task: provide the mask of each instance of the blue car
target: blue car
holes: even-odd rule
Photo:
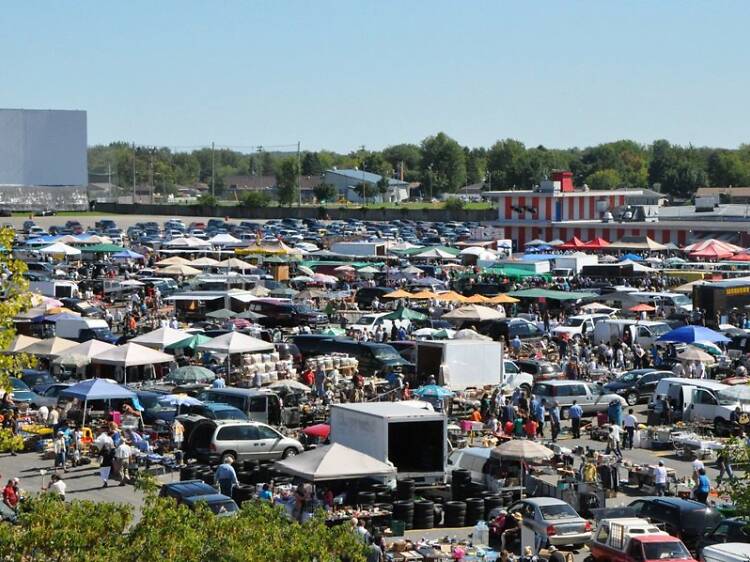
[[[28,385],[21,380],[15,377],[10,377],[10,381],[12,388],[12,395],[15,403],[32,403],[36,399],[37,395],[30,389]]]

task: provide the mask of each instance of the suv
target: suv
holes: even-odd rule
[[[562,419],[569,419],[569,407],[576,401],[585,414],[593,414],[607,411],[609,403],[615,400],[620,401],[623,406],[627,405],[625,399],[613,393],[605,393],[602,386],[580,381],[568,380],[553,380],[534,384],[532,391],[533,395],[549,400],[553,400],[560,406],[560,415]]]
[[[497,341],[503,341],[507,344],[517,336],[522,340],[539,340],[546,336],[545,332],[535,324],[527,320],[520,318],[505,318],[507,319],[488,320],[480,322],[477,327],[479,333],[488,336]],[[469,327],[476,322],[467,322],[464,327]]]
[[[360,309],[371,309],[373,300],[377,297],[382,302],[384,296],[393,291],[393,289],[388,287],[363,287],[356,292],[355,301]]]
[[[324,313],[313,309],[304,305],[285,302],[281,302],[268,300],[256,300],[249,303],[248,309],[264,315],[266,317],[259,320],[260,324],[267,327],[293,327],[301,325],[306,325],[315,326],[328,324],[328,316]]]
[[[564,322],[551,330],[553,339],[560,339],[565,338],[579,341],[584,337],[593,334],[595,324],[599,321],[610,317],[606,314],[585,314],[581,315],[576,315],[568,317]]]
[[[546,361],[540,361],[528,359],[520,359],[515,361],[516,364],[521,371],[532,375],[535,382],[539,382],[551,380],[556,380],[562,378],[563,374],[560,370],[559,365]]]
[[[627,506],[633,512],[635,517],[647,518],[654,522],[664,524],[664,530],[671,535],[681,539],[687,548],[694,552],[697,548],[705,529],[714,529],[722,519],[720,512],[700,502],[672,497],[649,497],[636,499]]]
[[[669,371],[662,371],[652,368],[646,368],[644,369],[637,369],[625,372],[612,381],[604,385],[604,389],[608,392],[615,393],[625,398],[629,406],[633,406],[642,401],[646,400],[652,396],[658,383],[662,378],[673,376],[673,373]]]
[[[191,427],[185,443],[185,451],[196,457],[199,461],[212,463],[218,461],[224,462],[230,458],[234,460],[275,460],[297,455],[303,451],[303,447],[299,441],[286,437],[271,427],[262,423],[220,420],[213,420],[191,416],[180,417],[181,421],[186,420]]]
[[[229,420],[248,421],[247,415],[239,409],[224,403],[212,402],[205,402],[199,405],[190,405],[183,407],[181,411],[186,414],[190,414],[202,416],[209,419],[220,420]]]

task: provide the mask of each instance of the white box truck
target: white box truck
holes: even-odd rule
[[[444,414],[408,406],[397,402],[376,402],[368,403],[332,404],[330,412],[330,440],[366,454],[384,462],[391,462],[396,469],[398,479],[410,478],[419,482],[432,483],[444,481],[447,456],[447,419]]]
[[[530,389],[533,385],[533,376],[519,372],[515,369],[506,369],[502,343],[494,341],[466,340],[449,340],[447,341],[417,341],[416,362],[416,378],[421,381],[427,380],[431,374],[435,376],[437,383],[446,386],[452,390],[463,390],[470,387],[479,388],[486,386],[506,386],[513,388],[525,385]]]
[[[78,318],[62,318],[57,321],[55,325],[55,335],[62,338],[80,342],[84,342],[93,339],[113,344],[117,342],[119,338],[111,332],[106,320],[87,317],[80,317]]]
[[[655,343],[658,338],[671,330],[670,326],[666,322],[622,319],[610,319],[597,322],[594,327],[593,334],[593,341],[595,345],[606,343],[614,344],[618,341],[624,341],[626,331],[628,331],[630,336],[630,341],[638,344],[645,348],[649,348]]]

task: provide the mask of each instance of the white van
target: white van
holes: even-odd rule
[[[602,343],[613,344],[624,340],[626,331],[628,331],[632,342],[637,343],[645,348],[650,348],[656,341],[661,336],[669,332],[671,328],[666,322],[656,321],[630,320],[622,319],[607,319],[599,321],[595,324],[593,332],[593,341],[596,346]]]
[[[656,310],[658,315],[663,311],[666,317],[675,314],[686,314],[692,312],[693,307],[691,298],[684,294],[668,292],[629,292],[625,299],[632,304],[628,306],[634,306],[638,304],[647,304],[653,306]]]
[[[704,547],[699,558],[700,562],[748,562],[750,559],[750,544],[746,543],[723,543]]]
[[[665,396],[675,404],[674,412],[682,412],[682,421],[693,421],[706,420],[714,423],[716,434],[727,434],[731,431],[730,418],[733,411],[738,407],[745,413],[750,413],[750,386],[730,386],[711,380],[692,379],[672,377],[668,377],[659,381],[649,406],[654,404],[657,396]],[[750,422],[750,416],[745,416]]]
[[[570,316],[561,324],[551,330],[553,339],[560,339],[564,336],[571,340],[583,338],[593,333],[596,324],[601,321],[609,318],[609,314],[598,313],[594,314],[585,314]]]
[[[355,323],[348,326],[348,329],[359,332],[363,332],[367,330],[371,336],[378,327],[382,326],[389,334],[394,324],[398,327],[410,328],[410,320],[398,320],[394,321],[389,319],[383,318],[389,314],[389,312],[383,313],[371,313],[365,314],[358,319]]]

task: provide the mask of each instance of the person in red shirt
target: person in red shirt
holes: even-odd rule
[[[525,432],[528,439],[535,439],[537,434],[538,423],[531,417],[529,417],[526,422],[524,426]]]
[[[8,482],[3,491],[3,501],[6,505],[12,509],[16,509],[20,499],[18,492],[17,479],[12,479],[8,481]]]
[[[411,391],[410,386],[408,382],[405,382],[402,391],[402,400],[411,400],[412,394],[411,396]]]
[[[304,371],[302,375],[303,383],[311,387],[314,385],[315,379],[315,374],[313,370],[309,368],[305,371]]]
[[[481,422],[482,420],[481,414],[478,408],[474,408],[470,416],[470,421],[477,422]]]

